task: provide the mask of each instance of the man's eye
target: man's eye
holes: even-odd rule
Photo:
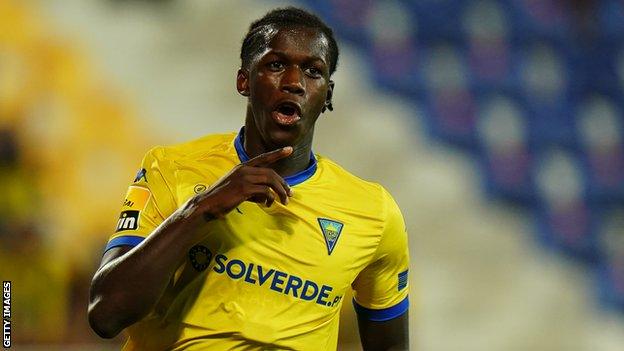
[[[307,69],[306,68],[306,73],[312,77],[317,78],[322,76],[322,71],[316,68],[312,67],[311,67]]]
[[[284,64],[282,62],[278,61],[273,61],[268,64],[268,67],[272,70],[279,70],[283,68],[284,66]]]

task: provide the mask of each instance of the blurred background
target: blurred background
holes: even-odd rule
[[[341,50],[335,90],[335,111],[320,116],[314,151],[327,156],[359,176],[384,184],[399,202],[408,225],[412,258],[410,311],[412,350],[623,350],[624,339],[624,1],[486,0],[285,1],[117,0],[0,0],[0,277],[13,282],[13,348],[17,350],[117,350],[125,337],[102,341],[89,329],[86,317],[88,287],[108,237],[112,233],[127,185],[131,183],[144,153],[154,145],[176,143],[210,133],[238,130],[243,123],[245,102],[234,86],[241,40],[250,22],[277,6],[292,4],[314,10],[334,28]],[[360,350],[351,303],[344,303],[339,350]]]

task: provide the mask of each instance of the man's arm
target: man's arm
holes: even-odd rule
[[[409,338],[408,311],[400,316],[390,320],[380,322],[372,321],[363,316],[358,315],[358,324],[361,343],[364,351],[374,351],[391,350],[396,351],[409,349]]]
[[[103,256],[101,266],[95,274],[91,284],[90,301],[88,310],[89,322],[93,330],[102,337],[111,338],[115,336],[122,330],[145,317],[152,309],[164,291],[171,277],[185,256],[185,252],[199,240],[194,232],[205,224],[198,221],[198,216],[194,214],[186,219],[179,213],[174,213],[146,239],[137,247],[121,246],[110,249]]]
[[[287,147],[263,154],[243,164],[237,166],[206,191],[193,197],[161,223],[148,237],[135,247],[123,246],[112,248],[104,254],[100,267],[95,274],[91,284],[90,299],[88,310],[89,322],[93,330],[102,337],[109,338],[116,336],[120,331],[142,319],[150,313],[162,295],[175,271],[182,263],[189,249],[202,239],[206,222],[222,217],[245,200],[264,203],[269,207],[275,200],[274,192],[285,205],[291,193],[289,186],[278,174],[267,166],[274,162],[291,154],[293,148]]]
[[[409,290],[408,278],[409,262],[408,237],[403,217],[397,204],[387,191],[381,187],[382,197],[385,201],[384,212],[384,228],[374,256],[371,261],[358,275],[352,284],[354,291],[353,305],[357,314],[361,342],[364,350],[408,350],[409,346],[408,328]]]

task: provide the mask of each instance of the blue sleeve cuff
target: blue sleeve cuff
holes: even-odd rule
[[[378,322],[390,320],[400,316],[409,310],[409,301],[407,296],[402,301],[395,305],[391,307],[383,309],[371,309],[364,307],[360,305],[353,299],[353,303],[356,313],[361,317],[363,317],[371,321],[378,321]]]
[[[112,248],[120,246],[136,246],[144,240],[144,238],[140,236],[133,236],[127,235],[129,236],[120,236],[113,239],[108,242],[104,251],[105,252]]]

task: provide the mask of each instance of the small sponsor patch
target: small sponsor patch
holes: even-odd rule
[[[135,183],[141,181],[139,180],[144,179],[146,183],[148,181],[146,175],[146,169],[142,168],[137,173],[134,180]]]
[[[330,255],[335,247],[337,242],[339,238],[343,227],[342,223],[333,220],[322,218],[317,218],[323,234],[327,247],[328,251],[328,255]]]
[[[146,188],[141,187],[137,186],[129,186],[123,205],[123,210],[135,210],[140,211],[144,209],[151,195],[150,191]]]
[[[189,259],[194,269],[200,272],[205,270],[209,265],[212,257],[212,253],[208,249],[208,248],[202,245],[196,245],[189,250]]]
[[[408,270],[406,270],[398,274],[398,291],[402,290],[403,289],[407,286],[408,282]]]
[[[196,186],[195,184],[194,191],[197,195],[198,194],[206,190],[208,188],[203,184],[197,184]]]
[[[117,225],[116,232],[128,230],[136,230],[138,227],[139,211],[135,210],[130,210],[121,212]]]

